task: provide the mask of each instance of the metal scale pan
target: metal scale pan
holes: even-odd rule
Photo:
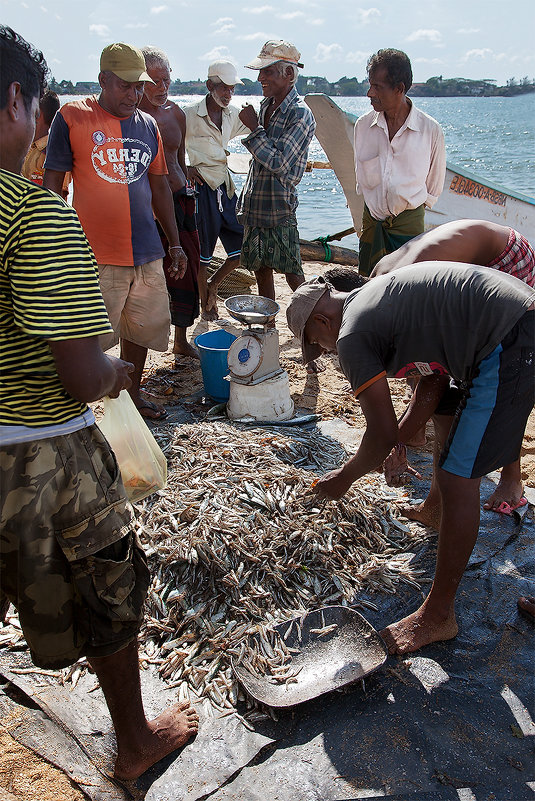
[[[257,325],[264,325],[273,321],[280,309],[279,304],[268,298],[256,295],[236,295],[227,299],[224,304],[226,309],[233,318],[248,326]]]
[[[387,659],[388,653],[382,638],[366,619],[353,609],[340,606],[327,606],[273,627],[284,640],[287,646],[299,650],[292,657],[291,664],[298,672],[294,683],[276,683],[268,676],[258,676],[230,660],[235,675],[249,695],[257,701],[276,708],[289,707],[299,704],[362,679],[383,665]],[[333,625],[333,630],[325,636],[317,636],[313,630]]]

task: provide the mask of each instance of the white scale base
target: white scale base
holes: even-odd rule
[[[290,419],[294,413],[294,403],[290,396],[288,372],[284,371],[276,376],[253,385],[247,385],[235,382],[230,378],[230,396],[227,405],[227,414],[230,420],[245,419],[263,421],[279,420],[281,421]]]

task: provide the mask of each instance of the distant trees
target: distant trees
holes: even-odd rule
[[[506,86],[496,86],[496,81],[492,79],[473,80],[464,78],[458,78],[444,79],[441,75],[429,79],[423,84],[414,84],[410,91],[411,96],[506,96],[535,92],[535,81],[525,77],[519,82],[514,78],[509,79]]]
[[[496,81],[492,79],[473,80],[465,78],[450,78],[444,79],[442,75],[429,78],[425,83],[413,84],[409,93],[413,97],[443,96],[447,97],[470,96],[512,96],[535,92],[535,80],[526,76],[519,80],[513,77],[507,80],[506,86],[496,86]],[[344,76],[332,83],[322,76],[306,76],[300,75],[297,82],[297,90],[301,96],[310,93],[323,93],[333,96],[365,96],[369,87],[367,78],[361,81],[354,77]],[[69,79],[58,82],[52,77],[48,87],[59,95],[86,95],[100,92],[99,83],[94,81],[72,83]],[[199,79],[183,82],[177,79],[171,83],[169,95],[203,95],[206,91],[205,79]],[[244,78],[243,85],[236,85],[236,95],[261,95],[262,91],[259,82]]]

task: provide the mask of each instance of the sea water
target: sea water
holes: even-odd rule
[[[535,94],[511,98],[500,97],[434,98],[414,98],[414,104],[433,117],[442,125],[445,137],[447,161],[508,189],[535,196]],[[316,169],[305,174],[298,188],[299,204],[297,213],[300,236],[308,240],[342,231],[353,225],[341,186],[332,170]],[[333,100],[342,108],[358,117],[372,109],[368,97],[340,97]],[[324,161],[328,159],[315,137],[309,149],[309,160]],[[237,106],[249,101],[258,109],[261,97],[235,97],[232,103]],[[337,244],[348,247],[358,247],[356,234],[346,237]],[[183,96],[175,99],[181,107],[196,102],[201,97]],[[228,145],[231,152],[247,152],[237,139]],[[242,187],[246,176],[232,176],[239,191]]]
[[[448,163],[467,170],[506,189],[521,192],[535,198],[535,94],[511,97],[414,98],[415,105],[435,118],[443,126]],[[310,239],[335,233],[351,227],[353,223],[341,187],[332,170],[317,169],[305,174],[298,188],[299,202],[297,214],[301,238]],[[333,98],[341,108],[359,117],[372,109],[367,97]],[[328,160],[315,137],[309,149],[309,160],[323,161]],[[239,107],[248,101],[258,108],[262,97],[235,96],[232,104]],[[201,96],[188,95],[170,98],[183,107],[199,101]],[[354,248],[359,244],[355,234],[343,239],[339,244]],[[237,139],[228,144],[230,152],[247,152]],[[240,192],[246,176],[236,175],[233,180]],[[76,98],[64,95],[62,103]]]

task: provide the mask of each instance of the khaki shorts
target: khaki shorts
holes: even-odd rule
[[[0,449],[0,510],[2,534],[0,541],[0,596],[5,595],[18,610],[20,622],[34,662],[39,667],[58,669],[73,663],[82,656],[106,656],[118,651],[136,638],[142,619],[143,604],[149,581],[149,574],[144,554],[131,529],[131,514],[114,455],[100,430],[94,425],[71,434],[26,443],[4,446]]]
[[[169,298],[162,263],[162,258],[136,267],[130,267],[110,265],[99,265],[100,286],[112,328],[114,333],[100,336],[100,343],[103,350],[107,350],[117,344],[120,339],[124,339],[140,346],[163,352],[169,348],[170,321]]]

